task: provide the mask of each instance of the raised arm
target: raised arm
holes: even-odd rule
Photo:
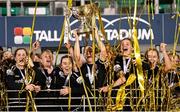
[[[98,30],[99,29],[95,28],[95,36],[98,46],[100,49],[100,60],[105,61],[107,55],[106,48],[104,44],[101,40],[101,39],[98,34]]]
[[[69,42],[65,44],[65,45],[68,50],[68,52],[73,59],[74,57],[74,51],[70,43]]]
[[[165,43],[161,43],[160,45],[160,49],[163,55],[164,61],[164,66],[165,64],[164,69],[166,71],[167,71],[171,69],[172,65],[172,63],[167,53],[166,48],[166,44]]]
[[[75,38],[74,52],[74,58],[76,63],[80,68],[82,65],[82,63],[80,51],[79,38],[78,34],[77,36],[77,31],[74,31],[73,34]]]

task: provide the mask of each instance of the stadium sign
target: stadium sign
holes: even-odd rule
[[[169,38],[164,37],[166,43],[173,43],[173,39],[175,30],[175,20],[169,18],[173,15],[162,15],[158,14],[160,15],[155,15],[153,19],[151,18],[149,22],[148,20],[148,16],[146,15],[141,16],[141,18],[137,17],[135,18],[137,21],[137,25],[138,37],[140,44],[150,44],[150,39],[152,39],[154,43],[155,44],[159,44],[163,39],[163,35],[167,36]],[[38,40],[41,42],[41,46],[44,47],[57,47],[59,43],[61,34],[62,26],[64,20],[64,16],[39,16],[41,17],[37,17],[35,27],[33,34],[33,41]],[[129,17],[116,15],[112,15],[110,16],[102,16],[102,19],[107,37],[107,39],[112,45],[116,44],[118,40],[132,36],[133,31],[131,26],[132,26],[133,17]],[[31,27],[32,21],[32,17],[8,17],[7,20],[7,36],[8,46],[26,46],[28,45],[30,40],[30,36],[29,35],[31,31],[29,30]],[[71,29],[75,29],[79,27],[80,23],[76,19],[72,18],[71,17],[70,24]],[[87,36],[83,34],[81,35],[80,36],[80,41],[81,47],[85,45],[84,37]],[[69,38],[72,43],[75,41],[75,37],[71,37]],[[166,28],[171,28],[171,32]],[[90,36],[90,40],[92,40],[91,34]],[[18,28],[20,28],[19,32]],[[98,26],[98,21],[97,24]]]
[[[127,38],[132,37],[133,29],[127,28],[129,27],[122,29],[124,28],[117,29],[117,24],[120,22],[126,22],[130,20],[131,22],[133,19],[133,17],[123,17],[111,20],[108,20],[104,17],[102,17],[102,20],[105,24],[104,28],[107,36],[107,40],[111,41],[116,40],[120,40],[124,38]],[[149,27],[149,29],[141,28],[137,28],[138,34],[138,39],[141,40],[150,40],[150,38],[154,39],[154,35],[153,31],[150,27],[150,23],[147,21],[141,18],[136,17],[135,19],[139,22],[141,22]],[[70,25],[71,27],[76,23],[79,21],[75,20],[73,21],[72,21]],[[80,40],[81,40],[87,35],[80,35]],[[70,40],[72,41],[76,40],[71,37]],[[92,36],[90,39],[92,40]],[[111,28],[108,28],[109,27]],[[102,39],[103,41],[103,38]]]

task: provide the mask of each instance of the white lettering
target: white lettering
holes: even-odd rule
[[[111,40],[116,39],[117,39],[119,35],[117,30],[113,30],[111,36]]]
[[[141,31],[143,30],[139,29],[138,30],[137,34],[138,32],[138,40],[141,39],[142,34]]]
[[[109,40],[109,41],[122,39],[130,37],[132,38],[133,30],[134,29],[119,29],[119,33],[117,29],[106,29],[105,32],[106,32],[107,40]],[[36,39],[36,40],[43,41],[60,41],[60,37],[58,37],[58,33],[57,30],[52,31],[50,30],[47,31],[43,30],[38,30],[34,31],[34,32]],[[154,34],[152,29],[147,29],[149,30],[143,29],[137,29],[138,39],[139,40],[150,40],[150,36],[153,40],[154,38]],[[87,39],[86,34],[83,34],[79,35],[79,41],[81,41],[85,39],[86,37]],[[71,36],[69,38],[70,41],[75,41],[75,38]],[[88,35],[88,40],[91,40],[92,42],[92,35],[90,35],[92,34]],[[101,40],[105,40],[102,36]]]
[[[154,35],[152,31],[152,29],[146,30],[147,29],[142,29],[142,35],[141,40],[145,40],[143,39],[149,40],[151,36],[152,39],[154,39]]]
[[[43,41],[43,40],[46,41],[60,41],[60,38],[58,38],[57,31],[57,30],[52,31],[48,30],[47,32],[44,30],[41,31],[37,30],[39,31],[34,31],[34,32],[36,39],[36,40]]]
[[[111,34],[112,30],[110,29],[106,29],[105,31],[107,36],[107,40],[111,40]]]
[[[34,33],[37,41],[38,39],[39,41],[39,36],[41,32],[42,31],[34,31]]]
[[[152,41],[154,38],[154,34],[152,29],[150,29]]]
[[[125,29],[120,29],[119,33],[120,31],[120,39],[127,38],[129,35],[128,31]]]
[[[134,29],[129,29],[128,33],[129,31],[129,33],[128,37],[133,38],[132,36],[134,31],[132,30]]]
[[[48,37],[45,31],[44,30],[40,33],[39,40],[39,41],[46,40],[44,41],[48,41]]]
[[[52,39],[51,31],[49,29],[48,31],[48,38],[47,36],[49,42],[50,41],[54,41],[53,37]]]

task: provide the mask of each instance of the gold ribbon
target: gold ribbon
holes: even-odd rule
[[[32,39],[35,25],[36,17],[36,13],[38,5],[38,0],[36,0],[35,8],[34,12],[32,25],[31,29],[30,42],[29,50],[28,59],[29,59],[31,54],[32,48]]]
[[[64,17],[64,19],[63,26],[61,32],[60,41],[58,46],[58,50],[56,52],[55,64],[56,66],[57,62],[58,55],[60,51],[64,37],[64,26],[66,21]]]
[[[178,43],[179,34],[180,28],[180,24],[178,24],[179,16],[179,14],[177,13],[176,16],[176,23],[174,37],[174,41],[173,52],[173,56],[175,56],[177,43]],[[179,8],[177,5],[177,11],[178,12],[178,8]],[[179,1],[178,2],[179,4]]]
[[[95,74],[96,74],[95,71],[96,71],[95,68],[95,29],[94,29],[96,26],[96,17],[94,13],[92,16],[92,22],[91,20],[92,24],[92,38],[93,44],[92,42],[93,55],[92,54],[93,61],[93,65],[92,70],[94,71],[92,71],[94,76],[95,77],[94,73]],[[94,77],[93,84],[94,88],[93,87],[94,101],[95,109],[94,107],[95,110],[93,111],[96,111],[96,87],[95,89],[96,81]]]
[[[100,19],[98,19],[100,27],[102,33],[106,43],[108,42],[107,37],[105,32],[104,25],[102,21],[101,14],[99,10],[98,11],[98,18]]]
[[[72,6],[72,1],[74,0],[68,0],[68,8],[71,8]]]
[[[136,72],[137,70],[138,81],[141,92],[142,98],[144,95],[144,79],[142,67],[142,62],[140,52],[140,50],[137,38],[137,28],[136,30],[134,26],[133,28],[134,32],[133,32],[134,46],[134,50],[136,61],[137,66],[135,67],[137,67]]]
[[[68,111],[72,110],[71,109],[71,95],[72,91],[71,90],[71,85],[70,87],[71,84],[69,79],[69,85],[68,89],[69,93],[68,100]],[[70,93],[70,91],[71,91],[71,92]]]
[[[125,102],[125,99],[127,95],[127,93],[125,93],[125,87],[130,85],[134,82],[136,78],[135,74],[131,74],[128,78],[128,79],[125,84],[120,87],[120,90],[119,88],[117,94],[116,99],[116,103],[115,107],[112,108],[112,110],[122,110]]]
[[[32,92],[31,91],[27,91],[27,100],[25,112],[28,112],[29,108],[29,104],[30,102],[28,101],[31,101],[32,110],[33,112],[37,112],[37,108],[35,102],[33,98]]]
[[[142,62],[141,58],[140,49],[137,36],[136,21],[135,17],[136,19],[137,8],[137,0],[135,0],[134,14],[133,21],[133,33],[134,47],[134,53],[136,60],[137,67],[136,65],[137,69],[136,68],[137,72],[139,86],[143,97],[144,95],[144,79],[142,67]]]
[[[92,108],[89,97],[86,86],[84,80],[81,70],[78,64],[76,64],[77,67],[80,73],[80,77],[82,77],[82,82],[85,94],[86,95],[89,108],[89,111],[92,112]]]
[[[64,17],[63,28],[62,26],[61,33],[60,40],[57,51],[56,52],[55,64],[56,66],[57,62],[58,55],[60,51],[62,44],[62,43],[64,39],[64,31],[66,19],[66,17]],[[69,10],[72,6],[72,0],[68,0],[68,8]]]
[[[38,5],[38,0],[36,0],[35,8],[34,12],[32,25],[31,29],[30,42],[29,51],[28,56],[28,60],[32,57],[30,57],[32,50],[32,39],[35,25],[36,17],[36,13]],[[32,95],[31,91],[27,91],[27,99],[25,112],[26,111],[30,110],[29,109],[29,104],[31,100],[32,111],[36,112],[37,110],[35,102]],[[30,81],[29,84],[32,80],[32,78],[33,80],[35,76],[33,75],[35,75],[33,69],[29,66],[29,62],[28,65],[26,69],[27,69],[27,74],[25,74],[26,76],[26,80]],[[25,85],[23,83],[22,89]]]
[[[31,67],[30,69],[28,65],[25,69],[25,71],[28,71],[24,73],[26,73],[25,76],[24,82],[21,88],[21,89],[18,94],[19,102],[20,100],[20,93],[21,95],[23,91],[24,93],[25,87],[25,86],[29,84],[34,81],[35,76],[35,72]],[[29,110],[30,100],[31,102],[31,107],[33,112],[37,112],[37,109],[34,98],[33,97],[32,92],[28,90],[27,92],[26,90],[26,99],[27,97],[26,102],[26,106],[25,111],[28,112]]]
[[[33,112],[37,112],[37,109],[34,98],[33,97],[32,92],[28,90],[27,92],[26,90],[27,97],[26,95],[27,98],[26,107],[25,111],[28,112],[29,108],[29,104],[31,100],[31,107]],[[31,68],[28,67],[26,68],[27,72],[25,75],[25,85],[24,85],[25,87],[27,82],[29,84],[34,81],[35,75],[35,71]]]
[[[151,10],[149,9],[152,9],[152,18],[154,18],[153,11],[152,2],[151,5],[149,0],[148,2],[148,8],[147,6],[148,10],[148,22],[151,23],[150,19],[151,15],[150,12]],[[151,24],[149,25],[150,33],[150,45],[151,49],[153,46],[152,33],[151,28],[152,30]],[[163,38],[163,40],[164,40],[164,39]]]

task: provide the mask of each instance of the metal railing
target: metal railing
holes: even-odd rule
[[[34,97],[34,100],[37,101],[41,102],[46,101],[52,102],[52,104],[48,104],[44,103],[45,104],[37,103],[36,105],[37,109],[46,109],[44,108],[48,109],[46,110],[51,109],[49,110],[54,109],[57,111],[65,111],[61,108],[65,108],[67,109],[69,105],[68,105],[67,101],[66,104],[64,101],[69,99],[69,97],[58,97],[54,96],[50,97],[46,96],[48,97]],[[26,101],[26,97],[19,98],[17,97],[9,98],[8,97],[7,111],[10,111],[16,109],[25,109]],[[89,97],[91,104],[92,102],[91,106],[93,109],[96,108],[100,109],[100,111],[104,111],[107,110],[107,102],[108,98],[107,96],[105,97],[99,96],[101,97]],[[87,102],[87,97],[84,96],[84,95],[81,97],[71,97],[71,101],[75,100],[78,101],[79,104],[71,104],[70,107],[74,109],[72,111],[76,110],[77,111],[85,111],[89,110],[89,106]],[[60,90],[55,89],[57,90],[43,90],[40,92],[46,92],[50,94],[52,94],[49,92],[56,92]],[[16,94],[20,91],[18,90],[7,90],[7,93],[16,93]],[[115,99],[117,98],[112,96],[111,99],[113,103],[111,105],[112,107],[115,106]],[[137,89],[126,89],[128,92],[128,90],[135,91],[139,92],[141,90]],[[139,96],[134,96],[133,99],[135,100],[137,100],[141,97]],[[128,107],[133,106],[129,104],[131,103],[126,104],[125,102],[124,107]],[[156,96],[155,99],[159,99],[160,101],[161,96]],[[141,104],[140,103],[141,107],[145,107],[145,104]],[[94,99],[96,99],[96,104],[94,104]],[[130,96],[125,97],[128,99],[130,99]],[[111,92],[119,90],[117,89],[115,89]],[[163,91],[159,89],[157,89],[160,91]],[[56,102],[57,100],[58,102],[58,103]],[[133,105],[136,106],[136,104]],[[158,105],[159,106],[163,104]],[[62,103],[63,102],[65,103]]]

